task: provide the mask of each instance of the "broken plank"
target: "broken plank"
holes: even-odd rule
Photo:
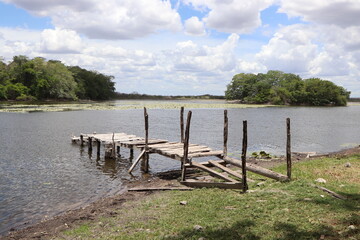
[[[207,172],[211,174],[210,175],[217,177],[229,182],[239,182],[235,180],[216,171],[210,168],[206,167],[205,166],[200,164],[196,162],[192,162],[191,165],[201,169],[202,170]]]
[[[216,151],[212,151],[201,153],[199,153],[189,154],[189,158],[201,157],[212,156],[218,156],[223,155],[223,151],[222,150],[218,150]]]
[[[193,190],[193,188],[188,187],[184,188],[186,187],[145,187],[143,188],[140,187],[136,188],[131,188],[127,190],[130,191],[164,191],[173,190],[184,191]]]
[[[221,183],[215,182],[207,182],[195,181],[191,181],[191,179],[185,181],[181,181],[182,184],[189,187],[193,187],[204,188],[202,187],[209,188],[214,188],[231,189],[241,189],[242,187],[242,183],[238,182],[225,182]]]
[[[228,173],[229,174],[234,176],[240,179],[242,179],[242,175],[225,166],[224,166],[218,162],[213,160],[209,160],[208,162],[212,165]],[[254,182],[254,180],[248,179],[249,182]]]

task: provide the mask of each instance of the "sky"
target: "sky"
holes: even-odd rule
[[[223,95],[233,76],[238,73],[265,73],[269,70],[278,70],[288,73],[294,73],[305,79],[315,77],[334,82],[352,92],[351,97],[360,97],[360,0],[176,0],[46,0],[0,0],[0,58],[9,63],[15,55],[25,55],[30,58],[43,57],[49,60],[59,60],[67,65],[76,66],[114,76],[116,91],[124,93],[138,92],[144,94],[171,95],[200,95],[204,94]]]

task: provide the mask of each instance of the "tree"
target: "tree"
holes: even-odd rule
[[[329,81],[314,78],[303,80],[297,75],[289,73],[285,73],[280,71],[274,71],[270,70],[265,74],[259,73],[258,75],[241,73],[235,75],[230,83],[227,87],[225,94],[226,99],[231,100],[237,99],[238,100],[249,103],[264,103],[298,105],[302,105],[302,104],[319,106],[328,105],[345,106],[350,95],[344,88],[340,87]]]

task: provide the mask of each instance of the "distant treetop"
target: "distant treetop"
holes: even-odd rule
[[[102,74],[95,71],[90,71],[76,66],[69,67],[64,65],[61,61],[53,60],[46,61],[44,58],[38,57],[31,59],[25,56],[14,56],[12,61],[8,64],[4,63],[0,57],[0,100],[36,100],[53,99],[58,100],[62,99],[75,100],[79,99],[102,100],[106,100],[114,97],[115,92],[113,77]]]

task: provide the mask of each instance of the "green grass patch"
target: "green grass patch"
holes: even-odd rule
[[[360,199],[359,195],[360,189],[359,177],[360,167],[359,161],[360,156],[354,156],[340,159],[330,158],[311,160],[294,164],[293,169],[293,181],[285,183],[268,180],[258,188],[254,182],[250,187],[251,192],[244,194],[236,190],[208,189],[198,189],[191,191],[177,191],[156,193],[136,202],[126,202],[124,206],[114,217],[104,218],[95,222],[91,222],[64,233],[65,238],[87,239],[90,235],[92,239],[167,239],[171,240],[184,239],[277,239],[281,240],[316,239],[360,239]],[[347,197],[346,201],[337,199],[314,187],[313,184],[320,185]],[[320,177],[326,179],[327,183],[321,185],[313,181]],[[287,171],[283,165],[274,169],[281,172]],[[181,205],[179,201],[187,201],[187,205]],[[350,163],[352,167],[346,167],[345,163]],[[197,224],[202,228],[196,229]]]

